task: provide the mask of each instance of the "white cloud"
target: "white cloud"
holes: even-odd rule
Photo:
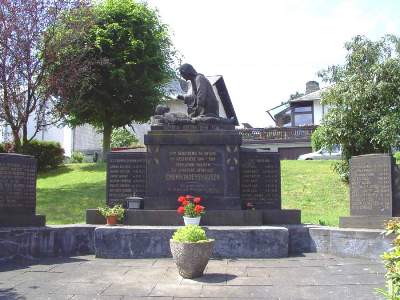
[[[389,4],[395,6],[395,1],[382,1],[382,9],[376,10],[376,2],[373,7],[364,1],[274,1],[250,0],[245,1],[211,0],[150,0],[150,5],[157,7],[164,22],[168,24],[174,33],[173,40],[176,47],[185,56],[185,61],[193,64],[198,71],[208,75],[219,74],[223,75],[240,121],[263,127],[269,125],[271,121],[265,111],[278,104],[296,91],[304,92],[306,80],[318,80],[316,73],[321,69],[333,64],[341,63],[346,55],[343,46],[345,41],[358,34],[363,34],[375,39],[387,33],[399,33],[399,19],[391,17]]]

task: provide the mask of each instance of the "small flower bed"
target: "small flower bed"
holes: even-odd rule
[[[178,197],[178,201],[180,205],[177,210],[178,212],[186,217],[190,217],[193,218],[198,217],[204,214],[205,212],[205,207],[200,205],[201,201],[201,197],[196,197],[189,195],[185,195],[187,196],[182,196]]]
[[[392,243],[394,247],[388,252],[385,252],[382,256],[387,272],[385,276],[386,280],[386,289],[378,289],[377,291],[383,295],[384,295],[386,299],[394,300],[400,299],[400,221],[389,221],[386,225],[386,230],[385,235],[395,234],[396,235]]]

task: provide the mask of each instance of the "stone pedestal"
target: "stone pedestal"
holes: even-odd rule
[[[201,203],[209,210],[228,210],[241,209],[239,173],[239,151],[242,140],[240,134],[234,130],[234,126],[227,124],[225,128],[211,129],[198,126],[185,128],[177,130],[153,128],[145,137],[145,143],[147,147],[147,169],[146,192],[144,203],[144,209],[160,209],[165,210],[178,208],[177,197],[189,194],[196,196],[200,196],[205,200]]]
[[[23,155],[5,153],[0,153],[0,226],[45,226],[45,217],[41,215],[36,215],[36,186],[37,164],[35,157]]]
[[[379,228],[383,229],[386,222],[394,217],[400,217],[400,182],[399,169],[394,163],[392,156],[388,154],[371,154],[353,157],[350,162],[350,217],[340,217],[339,227],[358,228]]]

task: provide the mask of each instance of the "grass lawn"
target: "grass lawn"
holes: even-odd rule
[[[282,204],[283,208],[302,209],[302,222],[325,225],[338,225],[338,221],[339,216],[349,216],[349,201],[348,186],[340,181],[339,176],[333,172],[331,166],[333,161],[296,161],[290,160],[281,162],[282,192]]]
[[[329,161],[282,161],[282,202],[284,208],[297,208],[302,210],[302,223],[333,225],[338,225],[338,217],[348,215],[348,189],[346,185],[340,182],[339,178],[331,169]],[[85,212],[87,208],[95,208],[105,204],[105,164],[87,164],[71,164],[55,170],[40,174],[37,183],[37,212],[46,215],[48,224],[85,223]]]

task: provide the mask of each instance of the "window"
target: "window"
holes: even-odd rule
[[[313,123],[312,113],[308,114],[303,113],[301,114],[296,114],[295,112],[294,117],[294,126],[312,125]]]
[[[312,107],[310,106],[303,106],[299,107],[295,107],[294,112],[296,113],[300,112],[298,113],[308,112],[312,112]]]

